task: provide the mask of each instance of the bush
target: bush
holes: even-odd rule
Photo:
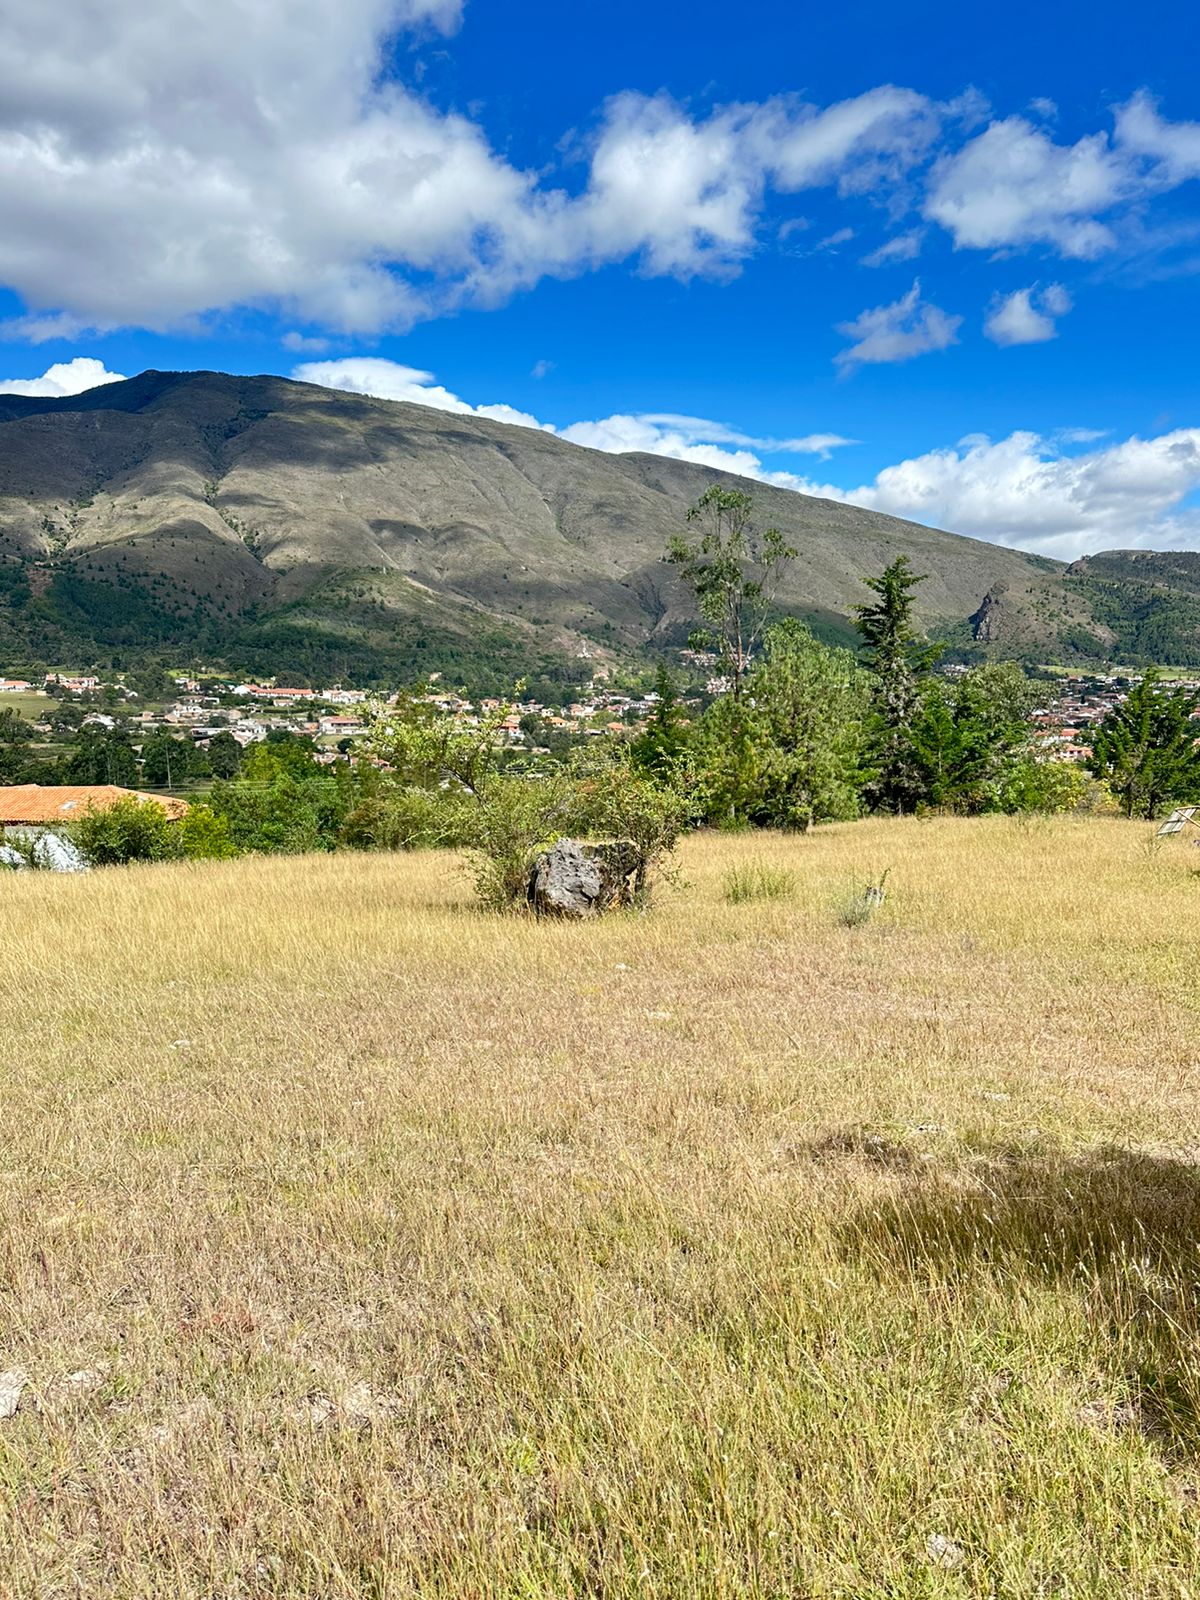
[[[651,873],[662,869],[687,822],[688,805],[676,788],[639,772],[624,751],[586,753],[575,763],[570,793],[568,831],[604,838],[629,840],[635,847],[634,895],[643,902],[649,893]]]
[[[483,905],[491,909],[505,909],[524,903],[535,854],[550,838],[581,830],[571,827],[574,795],[568,782],[558,777],[542,780],[496,779],[489,785],[485,799],[476,804],[471,841],[474,886]]]
[[[622,752],[578,762],[569,773],[537,779],[494,778],[474,808],[473,856],[475,889],[485,905],[496,909],[524,902],[534,860],[540,849],[562,836],[629,840],[635,848],[634,895],[641,903],[648,897],[653,870],[661,870],[684,825],[687,809],[677,792],[639,773]]]
[[[733,904],[789,898],[795,891],[795,876],[790,870],[772,867],[761,862],[730,868],[724,879],[724,893],[726,900]]]
[[[217,815],[208,805],[194,803],[176,825],[183,853],[189,859],[231,859],[239,854],[226,817]]]
[[[1077,809],[1083,804],[1089,788],[1088,776],[1081,767],[1059,760],[1026,756],[1016,762],[1003,774],[996,787],[996,802],[999,809],[1009,814],[1022,813],[1056,814]]]
[[[355,849],[406,850],[424,848],[455,848],[471,845],[475,832],[475,805],[462,791],[406,787],[366,798],[348,813],[339,836],[339,842]]]
[[[140,861],[160,861],[180,858],[185,853],[178,825],[170,819],[162,806],[153,800],[141,801],[131,796],[119,800],[103,810],[89,809],[71,826],[70,835],[86,859],[94,866],[117,865]]]
[[[330,847],[322,831],[321,805],[324,786],[283,774],[260,786],[243,778],[231,783],[215,783],[211,793],[211,809],[225,824],[232,844],[237,852],[297,854]]]
[[[868,924],[882,906],[886,897],[886,882],[890,868],[882,874],[878,882],[869,882],[853,890],[835,908],[835,920],[841,927],[856,928]]]

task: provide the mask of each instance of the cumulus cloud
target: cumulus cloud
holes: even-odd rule
[[[835,357],[835,362],[844,373],[862,364],[903,362],[925,353],[943,349],[957,342],[957,331],[963,319],[921,299],[919,280],[914,280],[911,290],[898,301],[866,310],[850,322],[838,325],[838,331],[854,342]]]
[[[1200,122],[1170,122],[1162,117],[1153,98],[1143,91],[1115,111],[1113,133],[1095,132],[1071,144],[1058,144],[1047,132],[1020,115],[997,120],[956,152],[943,152],[932,168],[924,209],[926,217],[949,230],[958,248],[1011,249],[1041,244],[1051,246],[1064,257],[1089,261],[1120,245],[1125,234],[1138,235],[1142,228],[1136,209],[1148,199],[1200,174]],[[1033,102],[1045,116],[1050,102]]]
[[[280,342],[285,349],[291,352],[317,354],[328,351],[332,341],[324,336],[303,334],[294,329],[285,333]]]
[[[1044,342],[1057,337],[1056,318],[1066,314],[1072,307],[1071,298],[1063,286],[1053,283],[1040,290],[1036,285],[995,299],[985,320],[984,333],[995,343],[1005,346]]]
[[[935,167],[925,215],[947,228],[959,246],[988,248],[1050,242],[1065,256],[1090,259],[1115,243],[1111,228],[1097,219],[1129,192],[1129,175],[1103,133],[1088,136],[1069,146],[1059,145],[1023,117],[1011,117],[994,123],[956,154],[944,156]]]
[[[982,436],[970,436],[954,448],[935,450],[886,468],[871,483],[852,490],[806,482],[806,490],[924,523],[1065,559],[1106,548],[1200,548],[1200,515],[1184,502],[1200,485],[1200,428],[1178,430],[1150,439],[1132,438],[1100,450],[1068,456],[1053,441],[1031,432],[1017,432],[997,442]]]
[[[1116,117],[1116,140],[1127,153],[1147,159],[1156,165],[1164,182],[1172,185],[1200,176],[1200,122],[1171,123],[1162,118],[1153,97],[1142,91],[1118,110]]]
[[[303,363],[293,370],[292,377],[299,381],[400,402],[414,403],[453,413],[477,416],[518,426],[555,431],[529,414],[502,403],[472,405],[435,381],[434,374],[381,358],[351,357],[337,360]]]
[[[34,397],[57,398],[75,395],[104,384],[124,381],[125,375],[107,370],[103,362],[97,359],[78,357],[66,362],[52,365],[39,377],[28,379],[15,379],[0,381],[0,393]]]
[[[320,331],[377,333],[468,303],[490,305],[548,274],[564,276],[625,259],[657,275],[732,274],[755,245],[765,194],[822,187],[886,198],[932,153],[942,130],[963,111],[889,84],[821,108],[787,96],[695,114],[664,95],[617,94],[573,151],[587,162],[582,184],[518,168],[495,151],[476,120],[440,111],[394,77],[401,29],[452,30],[460,19],[460,0],[338,0],[211,0],[201,9],[186,0],[63,0],[56,6],[8,6],[0,43],[0,279],[26,302],[30,337],[57,315],[71,317],[73,330],[131,324],[163,330],[233,305],[263,307]]]
[[[435,375],[381,358],[356,357],[341,360],[300,364],[291,375],[298,380],[391,400],[414,403],[463,415],[471,415],[554,433],[571,442],[612,453],[645,452],[686,460],[788,487],[800,486],[802,480],[792,473],[765,468],[759,454],[809,454],[826,461],[835,449],[857,442],[827,431],[794,438],[759,438],[717,421],[672,413],[615,414],[603,419],[576,422],[560,429],[503,403],[474,405],[436,382]]]
[[[523,170],[495,150],[477,119],[440,110],[396,78],[398,34],[454,31],[462,0],[209,0],[201,9],[188,0],[60,0],[56,6],[8,4],[0,43],[0,283],[19,294],[28,314],[7,330],[34,340],[129,324],[164,330],[236,305],[270,310],[318,335],[390,331],[465,304],[492,305],[548,275],[564,277],[626,260],[647,274],[731,276],[758,246],[768,196],[824,188],[878,202],[894,220],[912,207],[933,167],[924,210],[962,245],[990,249],[1048,242],[1071,256],[1091,257],[1116,239],[1119,209],[1196,171],[1197,124],[1168,122],[1145,94],[1119,110],[1114,130],[1061,146],[1025,117],[1001,119],[956,149],[981,112],[973,97],[941,103],[904,86],[882,85],[828,107],[787,95],[699,112],[662,94],[618,93],[601,108],[592,128],[563,147],[583,173]],[[865,258],[874,265],[915,255],[920,234],[910,229]],[[827,241],[845,241],[849,229],[835,225]]]

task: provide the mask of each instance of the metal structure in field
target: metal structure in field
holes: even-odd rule
[[[1161,838],[1177,834],[1183,831],[1187,825],[1200,829],[1200,823],[1196,819],[1197,807],[1176,808],[1157,830],[1155,837]],[[1198,838],[1194,843],[1200,843],[1200,838]]]

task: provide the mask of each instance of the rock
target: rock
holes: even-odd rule
[[[632,903],[638,862],[637,848],[630,840],[586,841],[563,838],[537,857],[529,880],[528,901],[537,914],[584,918]]]
[[[965,1554],[961,1547],[942,1533],[933,1533],[928,1536],[926,1542],[926,1550],[929,1560],[935,1565],[947,1571],[957,1570],[965,1563]]]
[[[977,610],[969,619],[973,641],[980,644],[996,643],[1003,631],[1008,617],[1006,606],[1008,585],[1000,580],[987,592]]]
[[[36,839],[33,846],[34,863],[45,870],[72,873],[88,870],[88,863],[80,849],[73,842],[48,831]]]
[[[8,1419],[15,1415],[19,1407],[22,1393],[27,1383],[27,1377],[23,1369],[13,1368],[0,1373],[0,1420]]]

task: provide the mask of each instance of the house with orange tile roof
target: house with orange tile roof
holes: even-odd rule
[[[172,820],[180,819],[189,809],[187,802],[176,798],[135,791],[114,785],[30,785],[0,786],[0,830],[43,828],[76,820],[90,810],[104,810],[121,800],[151,801],[160,805]]]

